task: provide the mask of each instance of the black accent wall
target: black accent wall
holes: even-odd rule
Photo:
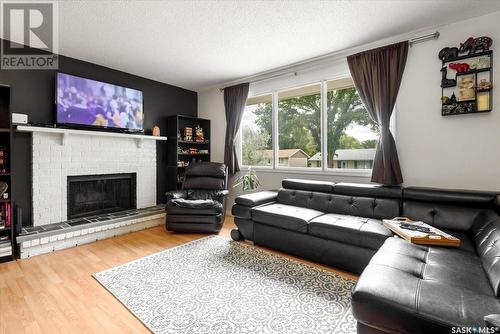
[[[164,136],[167,131],[167,117],[178,114],[197,116],[197,93],[192,91],[151,80],[87,62],[63,56],[59,56],[59,71],[96,80],[132,88],[143,91],[144,101],[144,126],[146,131],[150,131],[153,126],[158,124]],[[48,70],[0,70],[0,84],[5,84],[11,86],[11,111],[28,115],[30,123],[55,124],[55,116],[54,104],[55,96],[55,77],[56,71]],[[14,204],[21,207],[23,211],[23,226],[32,225],[31,176],[31,133],[14,133],[12,165],[13,169],[11,194]],[[157,203],[163,203],[166,189],[167,155],[165,142],[157,142]]]

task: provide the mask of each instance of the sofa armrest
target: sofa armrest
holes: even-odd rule
[[[500,329],[500,314],[492,314],[484,317],[484,320],[487,326],[490,327],[499,327]]]
[[[239,205],[249,207],[253,207],[261,205],[267,203],[275,201],[279,192],[272,190],[270,191],[263,191],[239,196],[235,199],[235,203]]]
[[[165,194],[167,202],[171,201],[173,199],[187,198],[187,191],[185,190],[173,190],[171,191],[165,193]]]

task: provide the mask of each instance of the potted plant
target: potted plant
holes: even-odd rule
[[[238,178],[233,186],[233,188],[235,188],[241,186],[243,191],[251,191],[257,189],[261,184],[255,171],[250,167],[249,167],[247,172],[243,175],[242,175]]]

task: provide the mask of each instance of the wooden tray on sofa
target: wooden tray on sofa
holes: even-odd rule
[[[402,238],[412,243],[422,245],[428,245],[441,246],[456,247],[460,247],[460,239],[452,236],[432,226],[420,221],[412,221],[405,217],[396,217],[390,220],[387,219],[383,220],[383,225]],[[419,229],[420,228],[427,229],[427,232],[409,229],[411,228]]]

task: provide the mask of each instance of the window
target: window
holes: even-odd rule
[[[272,166],[273,157],[272,144],[272,94],[248,98],[243,116],[241,126],[242,148],[242,164],[249,166]]]
[[[279,169],[292,167],[314,170],[328,170],[353,169],[369,171],[372,167],[379,136],[378,125],[373,121],[364,107],[350,77],[280,91],[270,94],[248,98],[242,121],[242,163],[247,166],[274,166]],[[273,135],[278,144],[273,148]],[[324,143],[324,150],[322,153],[322,143]],[[272,127],[275,120],[276,128]],[[275,156],[277,161],[272,161]]]
[[[280,166],[289,167],[319,167],[316,161],[310,161],[310,158],[314,156],[321,151],[321,84],[307,86],[281,92],[278,95],[278,134]]]
[[[364,107],[358,94],[353,85],[351,77],[343,79],[330,81],[326,82],[327,88],[326,118],[327,120],[327,168],[367,169],[371,169],[379,136],[378,126],[372,119]]]

